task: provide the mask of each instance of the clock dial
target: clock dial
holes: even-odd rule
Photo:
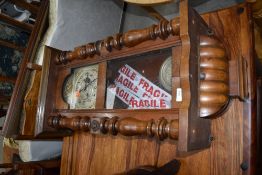
[[[94,109],[95,107],[96,99],[97,85],[98,69],[98,65],[93,65],[91,66],[84,67],[76,69],[75,69],[71,75],[65,80],[63,90],[63,97],[66,102],[70,105],[70,109]]]
[[[172,81],[172,57],[168,57],[163,63],[161,66],[159,73],[159,81],[162,86],[168,91],[171,92],[172,88],[171,79]]]

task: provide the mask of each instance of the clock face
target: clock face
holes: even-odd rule
[[[96,99],[97,85],[98,69],[98,65],[93,65],[91,66],[84,67],[76,69],[75,69],[71,75],[65,80],[63,88],[63,97],[66,102],[70,105],[70,109],[94,109],[95,107]]]
[[[172,57],[168,57],[163,63],[161,66],[159,73],[159,81],[162,86],[169,92],[171,92],[172,88],[172,83],[171,85],[172,77]]]

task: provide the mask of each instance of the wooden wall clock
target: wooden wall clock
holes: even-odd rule
[[[210,127],[210,118],[218,116],[225,111],[230,101],[230,96],[236,94],[245,99],[245,88],[240,92],[231,88],[229,80],[229,62],[226,48],[216,37],[212,31],[200,16],[192,9],[188,7],[186,1],[182,1],[180,5],[180,17],[169,21],[162,20],[159,24],[144,29],[130,31],[123,34],[118,34],[99,41],[75,48],[73,51],[60,51],[46,46],[45,53],[45,60],[42,70],[42,75],[35,132],[35,136],[39,138],[51,137],[56,138],[72,134],[72,131],[82,131],[104,135],[108,134],[141,137],[155,137],[161,140],[168,139],[177,141],[178,151],[185,152],[209,147],[211,134]],[[246,78],[242,76],[238,78],[243,82]],[[240,65],[245,64],[240,61]]]

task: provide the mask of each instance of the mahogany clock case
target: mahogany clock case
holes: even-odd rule
[[[199,117],[200,99],[191,98],[195,90],[195,97],[200,97],[203,90],[203,83],[209,77],[204,66],[209,65],[218,68],[223,68],[224,72],[228,72],[228,77],[221,74],[217,77],[222,78],[224,82],[228,82],[229,86],[223,86],[227,96],[232,99],[228,110],[224,110],[221,118],[212,120],[212,132],[216,140],[211,144],[211,148],[187,158],[190,166],[193,160],[196,165],[209,174],[216,170],[220,174],[224,172],[239,172],[239,165],[247,163],[250,167],[245,172],[252,175],[256,155],[254,155],[256,106],[255,77],[253,54],[252,20],[250,8],[247,4],[243,4],[217,12],[203,15],[207,25],[203,21],[194,11],[188,10],[185,1],[181,1],[180,14],[181,18],[165,22],[161,21],[159,25],[152,26],[148,28],[116,35],[97,42],[78,47],[71,51],[61,51],[49,47],[45,47],[45,61],[42,69],[41,84],[39,97],[34,138],[60,138],[64,136],[71,135],[73,131],[92,132],[101,121],[103,126],[101,131],[99,126],[96,134],[105,134],[102,132],[108,132],[114,135],[118,133],[125,135],[130,134],[139,135],[139,142],[148,141],[143,139],[147,136],[157,135],[163,138],[172,138],[163,144],[154,141],[157,151],[150,155],[154,155],[157,159],[153,162],[159,162],[158,158],[173,159],[177,151],[189,151],[209,147],[211,141],[210,128],[211,120]],[[133,110],[119,109],[105,109],[107,86],[112,78],[113,73],[109,73],[110,63],[116,62],[140,55],[156,54],[167,49],[171,51],[172,59],[172,109]],[[71,109],[63,98],[62,90],[65,79],[78,68],[98,64],[98,73],[95,109],[84,109],[79,110]],[[66,153],[64,157],[68,160],[67,154],[75,153],[75,146],[74,142],[82,143],[82,150],[93,151],[90,146],[94,144],[99,153],[105,144],[118,142],[123,146],[124,141],[133,142],[133,137],[121,137],[117,139],[103,136],[99,137],[81,132],[76,132],[65,145],[69,146],[70,150],[64,149]],[[174,97],[178,88],[187,89],[183,91],[183,103],[178,103]],[[122,126],[141,126],[142,130],[133,131],[122,129],[115,127],[120,124]],[[220,54],[220,60],[207,58],[202,60],[207,54]],[[218,45],[216,52],[206,45],[212,43]],[[231,163],[230,155],[236,155],[235,163]],[[101,137],[104,141],[102,145],[95,144]],[[113,146],[106,153],[111,154],[113,150],[119,150]],[[216,40],[212,40],[212,35],[220,39],[220,45]],[[195,111],[197,115],[187,114]],[[84,145],[86,139],[90,145]],[[151,125],[156,128],[153,133]],[[164,156],[158,153],[165,151]],[[222,168],[211,168],[218,165]],[[145,131],[149,123],[150,129]],[[201,161],[195,161],[197,156]],[[214,117],[221,116],[215,113]],[[203,35],[208,38],[203,40]],[[187,172],[192,172],[190,167]],[[211,102],[220,101],[216,99]],[[141,34],[138,38],[136,34]],[[224,97],[219,100],[224,101]],[[168,130],[172,128],[172,133]],[[226,162],[229,166],[224,166]],[[140,138],[141,132],[143,136]]]
[[[164,130],[159,130],[162,125],[158,125],[157,130],[152,132],[156,134],[164,135],[162,139],[167,137],[172,138],[171,132],[175,131],[174,136],[179,135],[178,143],[180,151],[187,151],[209,147],[210,143],[210,121],[207,119],[200,118],[200,96],[199,92],[200,80],[199,76],[200,66],[199,54],[200,52],[200,35],[210,36],[210,30],[201,17],[191,8],[187,9],[187,5],[184,4],[181,11],[181,15],[184,19],[175,19],[169,22],[163,21],[157,26],[153,26],[148,28],[135,31],[131,31],[121,35],[118,34],[114,37],[110,37],[101,42],[101,46],[93,50],[97,45],[93,44],[88,44],[75,49],[76,52],[64,52],[48,47],[45,50],[45,62],[44,62],[41,82],[37,123],[35,134],[38,137],[60,137],[70,134],[72,130],[79,130],[79,120],[88,122],[83,124],[84,130],[88,131],[92,126],[88,124],[90,116],[101,122],[101,117],[112,117],[116,116],[122,120],[129,117],[139,119],[141,123],[153,120],[162,122],[163,117],[165,122],[172,122],[169,124],[163,124]],[[172,87],[170,92],[172,97],[171,104],[171,109],[140,109],[136,110],[120,109],[105,109],[107,87],[115,76],[117,71],[122,65],[127,63],[134,67],[138,71],[160,87],[164,89],[159,83],[159,72],[164,61],[171,56],[172,58]],[[88,66],[98,64],[97,90],[96,97],[96,109],[82,109],[80,110],[70,109],[68,103],[65,102],[62,91],[66,78],[72,73],[75,68]],[[176,101],[176,90],[181,87],[183,90],[183,102]],[[66,117],[63,123],[62,121],[58,123],[66,125],[63,127],[54,125],[57,118],[60,121],[59,116]],[[123,46],[118,45],[121,37],[124,42]],[[170,128],[173,121],[180,124],[174,124],[175,128]],[[121,134],[129,135],[127,131],[120,131]],[[148,134],[143,131],[143,135],[152,135],[151,130]],[[120,103],[121,108],[126,108]],[[150,35],[150,31],[156,32]],[[66,121],[72,119],[72,123]],[[139,135],[136,132],[131,135]],[[180,86],[178,82],[182,82]]]

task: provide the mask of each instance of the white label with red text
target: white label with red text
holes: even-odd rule
[[[120,99],[132,109],[163,109],[170,108],[171,106],[171,95],[162,89],[155,85],[149,80],[143,76],[135,70],[126,64],[119,69],[119,76],[115,79],[115,83],[116,89],[115,88],[116,96]]]

